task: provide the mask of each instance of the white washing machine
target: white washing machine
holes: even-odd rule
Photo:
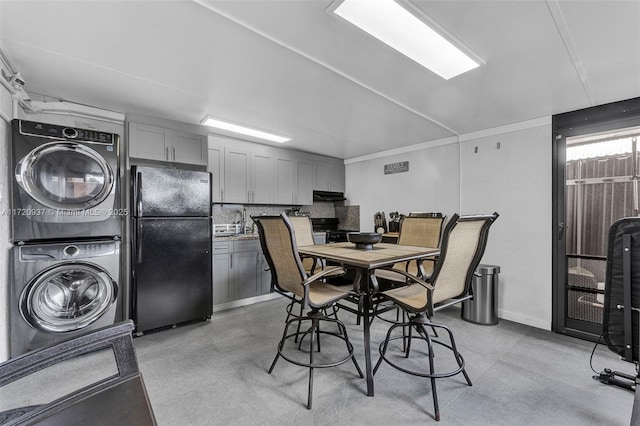
[[[75,335],[122,321],[123,317],[121,290],[118,283],[120,276],[120,240],[106,240],[16,245],[12,249],[13,270],[10,301],[11,357],[36,349],[50,346]]]
[[[12,134],[10,179],[12,183],[12,241],[17,242],[40,241],[56,239],[87,238],[121,236],[122,223],[126,212],[120,208],[119,181],[119,136],[115,134],[23,120],[12,120]]]

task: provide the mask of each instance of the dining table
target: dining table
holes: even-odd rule
[[[317,258],[331,264],[339,265],[356,271],[354,282],[354,290],[358,292],[362,302],[359,306],[358,313],[364,321],[364,343],[367,396],[374,396],[373,366],[372,365],[370,341],[370,331],[371,323],[376,314],[373,310],[372,298],[378,290],[377,280],[374,274],[376,269],[391,268],[395,263],[415,260],[420,263],[423,259],[439,256],[440,248],[432,248],[383,243],[374,244],[370,249],[357,248],[354,243],[346,242],[304,246],[298,246],[298,252],[302,255]]]

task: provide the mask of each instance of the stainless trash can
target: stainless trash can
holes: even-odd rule
[[[498,323],[498,318],[497,314],[498,308],[498,275],[501,267],[493,265],[481,265],[477,267],[476,271],[481,277],[474,275],[472,282],[472,291],[475,298],[463,302],[461,315],[464,320],[474,323],[484,325],[494,325]]]

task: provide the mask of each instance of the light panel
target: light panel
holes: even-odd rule
[[[480,62],[470,57],[412,13],[393,0],[343,0],[332,12],[336,14],[391,47],[447,80],[479,66]]]
[[[292,138],[285,137],[266,132],[248,127],[219,120],[208,116],[200,122],[202,124],[211,127],[257,138],[279,143],[283,143],[291,140]]]

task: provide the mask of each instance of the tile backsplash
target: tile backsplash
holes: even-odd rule
[[[212,204],[212,218],[214,224],[241,223],[244,208],[246,211],[247,226],[252,226],[251,215],[277,215],[284,211],[291,209],[291,206],[265,205],[218,204]],[[299,212],[314,218],[324,218],[337,217],[340,221],[340,229],[359,230],[359,206],[336,206],[334,202],[315,202],[311,205],[305,206],[300,206]]]

